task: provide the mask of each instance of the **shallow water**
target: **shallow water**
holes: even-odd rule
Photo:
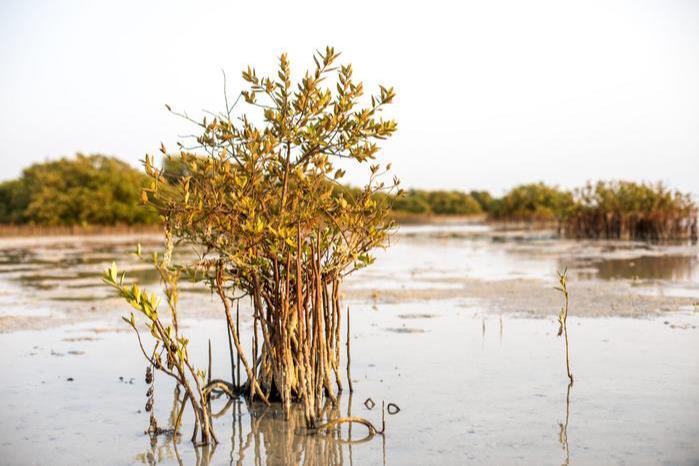
[[[402,411],[387,418],[387,436],[351,446],[344,444],[327,437],[296,433],[281,419],[278,408],[257,406],[253,417],[245,403],[237,401],[214,423],[221,443],[213,453],[211,464],[235,463],[290,464],[516,464],[562,464],[568,456],[572,464],[694,464],[699,458],[699,390],[699,340],[696,333],[697,315],[675,315],[662,319],[570,319],[572,365],[576,379],[571,391],[567,430],[567,451],[560,440],[561,424],[565,424],[567,379],[564,366],[562,341],[555,335],[557,323],[552,319],[482,316],[479,311],[454,302],[382,306],[376,311],[363,307],[354,310],[353,368],[354,391],[351,411],[379,423],[379,409],[368,410],[362,403],[368,397],[398,404]],[[4,381],[0,393],[0,408],[3,413],[0,447],[4,464],[147,464],[151,445],[142,431],[146,426],[144,367],[129,332],[99,332],[114,325],[112,321],[40,332],[18,332],[0,335]],[[204,342],[212,334],[214,348],[225,348],[225,331],[219,321],[185,321],[193,341]],[[160,423],[166,425],[172,401],[171,387],[158,377],[156,409]],[[194,464],[196,453],[188,439],[192,420],[187,419],[176,451],[186,464]],[[157,464],[178,464],[172,442],[161,436],[154,450]],[[204,345],[192,347],[195,362],[205,365]],[[228,376],[223,356],[213,370],[214,376]],[[363,428],[354,426],[354,439],[365,436]],[[346,413],[349,399],[345,394],[339,412]],[[224,399],[214,403],[216,411],[225,408]],[[401,328],[420,332],[394,332]]]
[[[649,285],[648,293],[658,293],[658,282],[671,293],[695,297],[699,291],[699,248],[695,245],[652,245],[636,242],[602,241],[572,241],[556,239],[550,232],[497,232],[487,225],[422,225],[401,227],[390,248],[376,251],[377,260],[374,265],[350,277],[347,284],[350,289],[459,289],[465,280],[497,281],[519,279],[551,280],[559,270],[568,269],[574,280],[628,280],[636,286]],[[159,274],[132,254],[137,243],[142,243],[145,258],[160,247],[159,237],[145,237],[94,237],[85,242],[79,238],[49,239],[36,245],[29,238],[18,241],[0,239],[0,315],[12,315],[15,311],[24,314],[28,302],[42,301],[43,306],[55,302],[71,302],[98,301],[111,295],[96,277],[114,260],[133,279],[144,285],[158,284]],[[207,292],[183,282],[183,290]],[[191,255],[191,251],[185,248],[178,254],[183,257]]]
[[[587,278],[596,278],[605,280],[624,279],[687,281],[699,281],[699,258],[695,255],[667,255],[665,256],[643,256],[627,259],[611,259],[593,260],[590,265],[596,271]],[[584,277],[582,272],[578,275]]]
[[[189,440],[193,421],[185,417],[184,436],[176,441],[161,436],[154,444],[142,432],[146,429],[144,363],[134,337],[118,319],[125,306],[109,311],[102,309],[106,293],[94,276],[114,258],[132,250],[133,239],[110,242],[14,247],[0,244],[0,315],[52,320],[86,306],[96,307],[68,326],[0,333],[0,464],[444,464],[698,464],[699,458],[699,349],[697,305],[683,311],[636,317],[570,317],[569,324],[575,383],[568,392],[562,340],[556,336],[558,301],[537,319],[498,310],[503,301],[459,295],[450,298],[413,299],[407,291],[421,288],[454,289],[473,279],[486,286],[513,279],[539,280],[547,287],[554,286],[555,270],[568,265],[573,280],[583,280],[593,288],[607,281],[624,283],[644,293],[691,295],[697,288],[697,247],[560,241],[545,235],[499,238],[485,227],[465,227],[405,229],[377,262],[347,283],[350,290],[407,290],[397,302],[348,297],[352,312],[352,373],[355,389],[351,402],[347,392],[329,415],[352,413],[380,423],[380,409],[364,407],[364,399],[397,403],[402,411],[386,417],[387,433],[364,442],[348,443],[348,427],[333,435],[305,435],[297,416],[285,422],[277,406],[247,405],[242,401],[215,400],[215,429],[221,442],[216,449],[195,449]],[[211,338],[215,352],[213,376],[229,379],[226,332],[221,320],[189,315],[183,322],[194,361],[202,368],[206,363],[206,339]],[[172,386],[162,376],[156,379],[156,412],[161,426],[167,425],[173,399]],[[188,303],[208,303],[207,295],[189,292]],[[367,434],[363,427],[355,425],[350,436],[356,442]],[[144,270],[134,259],[119,259],[126,269]],[[648,271],[629,276],[628,267]],[[508,296],[507,300],[525,300],[525,294]],[[153,279],[145,272],[137,277],[147,283]]]

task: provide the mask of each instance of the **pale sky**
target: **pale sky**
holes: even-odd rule
[[[250,63],[262,74],[273,72],[278,55],[285,50],[298,73],[312,64],[311,52],[326,45],[336,46],[370,90],[380,83],[395,86],[399,98],[390,115],[399,121],[399,133],[385,145],[384,160],[390,161],[406,187],[492,190],[496,195],[518,183],[543,181],[568,187],[603,178],[662,181],[676,188],[699,193],[699,1],[487,1],[475,2],[299,1],[25,1],[0,1],[0,180],[15,177],[30,163],[82,151],[116,155],[136,165],[145,153],[156,153],[161,140],[173,148],[178,136],[193,129],[166,112],[164,103],[198,116],[201,109],[222,109],[222,69],[229,75],[229,93],[240,91],[240,70]]]

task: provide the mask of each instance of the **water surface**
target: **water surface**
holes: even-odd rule
[[[327,415],[336,417],[350,412],[380,424],[380,408],[367,409],[365,399],[397,403],[401,412],[387,416],[386,435],[363,441],[367,431],[359,425],[323,436],[305,433],[298,412],[285,421],[278,407],[219,399],[214,402],[216,432],[221,442],[216,448],[195,449],[189,440],[193,420],[186,417],[182,437],[150,439],[142,433],[146,429],[144,363],[134,337],[118,317],[129,311],[100,286],[96,275],[114,259],[138,281],[154,287],[158,279],[129,253],[137,238],[83,241],[0,243],[0,319],[25,322],[0,334],[0,370],[4,377],[0,389],[0,459],[2,464],[357,464],[697,464],[699,460],[699,356],[696,246],[686,245],[663,246],[632,243],[562,241],[542,233],[499,234],[482,225],[444,228],[426,227],[404,228],[388,251],[379,253],[375,264],[347,282],[345,302],[352,311],[352,375],[356,393],[342,395],[339,406],[328,406]],[[230,379],[225,328],[217,307],[203,289],[185,285],[183,331],[190,339],[193,362],[205,367],[207,340],[211,338],[215,354],[213,376]],[[575,289],[569,324],[575,385],[568,387],[561,339],[556,336],[560,297],[553,289],[556,271],[567,266]],[[161,425],[167,425],[173,404],[173,387],[164,377],[156,378],[156,414]],[[627,317],[615,317],[626,302],[632,310]],[[146,252],[157,247],[158,240],[143,241]],[[242,324],[247,331],[251,325],[244,306]]]

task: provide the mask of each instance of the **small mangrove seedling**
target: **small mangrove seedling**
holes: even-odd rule
[[[176,281],[178,274],[171,271],[168,263],[169,253],[162,256],[154,252],[153,263],[160,272],[165,284],[165,291],[170,312],[171,323],[164,322],[159,311],[160,299],[154,293],[150,294],[136,284],[126,284],[126,273],[120,274],[115,263],[103,272],[102,279],[145,318],[145,325],[155,342],[152,351],[147,352],[133,312],[128,317],[121,317],[135,332],[141,350],[149,365],[146,375],[146,382],[149,386],[146,411],[151,412],[153,403],[153,376],[152,367],[174,379],[177,385],[183,387],[185,395],[180,407],[173,433],[177,433],[185,406],[189,402],[194,413],[195,423],[192,441],[196,443],[197,432],[201,431],[200,444],[207,444],[211,442],[218,443],[212,428],[211,419],[208,403],[208,394],[211,388],[206,385],[205,371],[195,368],[190,361],[188,349],[189,340],[180,333],[177,323],[176,294]],[[162,432],[157,426],[154,417],[151,413],[151,421],[148,432],[157,434]]]
[[[564,304],[562,307],[558,317],[559,325],[558,336],[563,336],[565,344],[565,351],[566,369],[570,384],[573,384],[573,376],[570,364],[569,347],[569,343],[567,327],[567,322],[569,303],[569,294],[567,288],[567,268],[562,273],[558,271],[559,286],[554,288],[561,292],[564,298]]]

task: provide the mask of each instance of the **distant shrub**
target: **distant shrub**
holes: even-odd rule
[[[483,212],[490,213],[495,209],[496,201],[488,191],[481,191],[473,190],[468,194],[479,204],[480,208]]]
[[[478,202],[467,193],[456,191],[431,191],[425,194],[432,211],[436,214],[451,215],[462,215],[477,214],[482,212],[481,208]]]
[[[601,181],[594,184],[588,183],[585,187],[575,190],[575,205],[568,216],[565,226],[566,235],[574,237],[633,239],[644,240],[697,239],[697,208],[690,195],[668,189],[661,183],[656,184],[621,181]]]
[[[25,223],[50,226],[138,224],[152,224],[159,222],[159,216],[155,211],[141,204],[140,199],[141,191],[148,179],[144,174],[117,158],[100,155],[78,155],[74,158],[67,158],[35,164],[24,170],[20,178],[0,184],[0,222],[16,224]]]
[[[27,193],[22,188],[22,183],[18,180],[10,180],[0,184],[0,223],[7,224],[20,223],[22,220],[22,215],[27,204],[27,200],[24,198]]]
[[[464,215],[480,214],[482,210],[478,202],[467,193],[458,191],[437,191],[409,190],[402,195],[392,200],[392,211],[414,214]]]
[[[561,220],[565,218],[573,205],[573,197],[570,192],[546,185],[542,183],[535,183],[517,186],[511,190],[503,197],[494,202],[491,212],[492,217],[499,220],[544,221]]]
[[[414,214],[427,214],[431,213],[431,208],[425,197],[419,192],[415,190],[410,190],[405,192],[403,196],[393,200],[392,207],[393,211],[400,212],[404,212]]]

